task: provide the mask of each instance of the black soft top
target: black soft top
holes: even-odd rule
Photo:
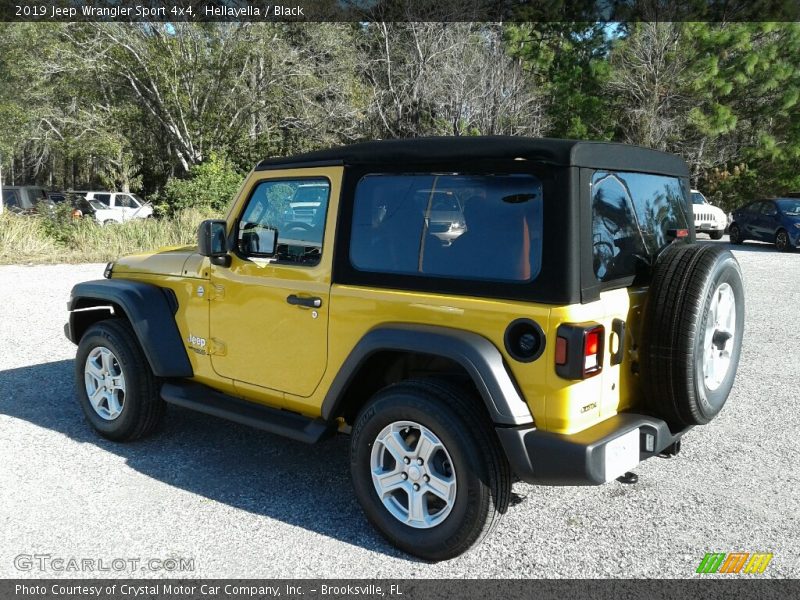
[[[451,137],[426,137],[365,142],[306,153],[289,157],[269,158],[259,164],[256,170],[323,165],[371,166],[382,165],[393,167],[403,163],[417,165],[447,165],[489,161],[526,160],[544,164],[654,173],[688,178],[689,173],[686,163],[678,156],[637,146],[616,143],[509,136],[475,136]]]

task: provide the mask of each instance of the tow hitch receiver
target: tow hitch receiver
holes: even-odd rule
[[[674,442],[668,446],[663,449],[658,455],[659,457],[664,458],[672,458],[676,456],[680,452],[681,448],[681,440],[679,439]]]

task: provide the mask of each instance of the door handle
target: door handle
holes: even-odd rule
[[[311,308],[320,308],[322,305],[322,299],[318,297],[300,297],[294,294],[292,294],[287,297],[287,301],[290,305],[301,306]]]

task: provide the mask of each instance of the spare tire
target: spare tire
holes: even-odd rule
[[[673,244],[661,254],[656,262],[644,311],[640,357],[642,389],[648,406],[652,412],[667,421],[674,430],[710,422],[724,406],[733,384],[740,356],[744,325],[744,297],[742,277],[738,262],[730,251],[715,245],[697,245]]]

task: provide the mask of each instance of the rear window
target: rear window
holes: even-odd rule
[[[636,275],[637,262],[655,254],[670,242],[668,231],[688,228],[683,190],[679,178],[650,174],[597,171],[592,178],[592,224],[594,271],[599,280],[604,281]]]
[[[422,276],[512,282],[531,282],[540,272],[542,247],[542,184],[536,176],[525,174],[500,175],[433,174],[371,174],[363,177],[356,186],[349,261],[356,270]]]

